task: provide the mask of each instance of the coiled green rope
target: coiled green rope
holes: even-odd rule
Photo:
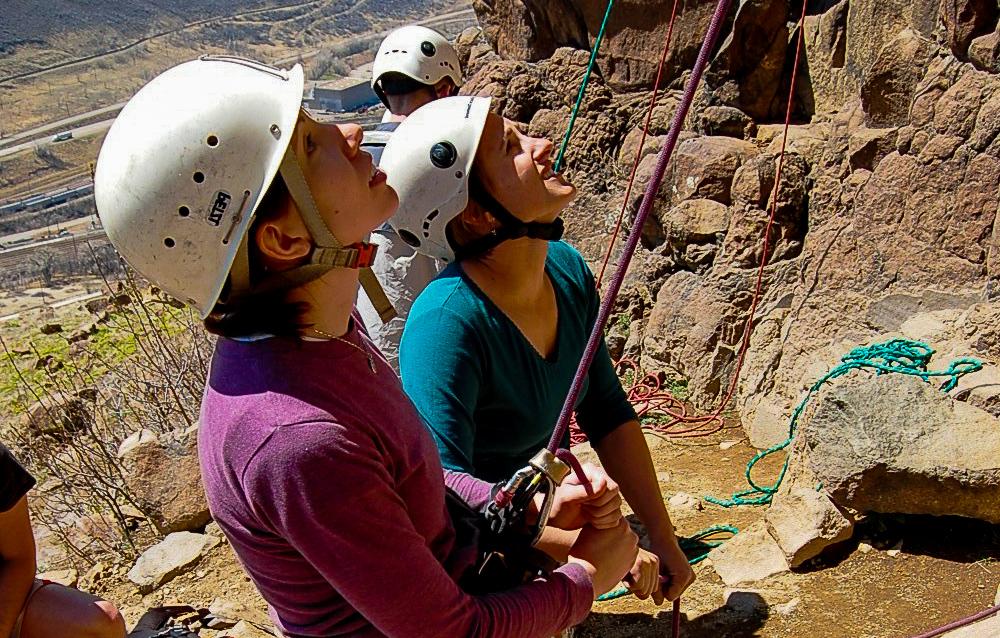
[[[788,437],[782,442],[758,453],[748,463],[745,474],[750,489],[734,493],[730,499],[721,499],[710,496],[704,497],[706,501],[726,508],[739,505],[762,505],[770,503],[785,476],[789,461],[787,457],[777,478],[773,485],[765,486],[757,485],[752,476],[752,468],[760,460],[785,448],[791,443],[796,431],[798,420],[810,399],[827,382],[858,369],[872,369],[879,375],[889,373],[903,374],[920,378],[927,382],[936,377],[946,378],[940,389],[945,392],[952,390],[962,376],[982,369],[983,363],[976,358],[964,357],[956,359],[945,370],[928,370],[927,367],[935,351],[925,343],[903,339],[893,339],[882,343],[855,348],[843,357],[840,363],[812,385],[791,416]]]

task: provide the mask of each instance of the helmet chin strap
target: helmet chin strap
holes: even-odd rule
[[[549,241],[556,241],[562,238],[564,230],[564,223],[561,217],[551,222],[524,222],[515,216],[492,196],[474,173],[469,176],[469,186],[470,198],[486,208],[500,223],[499,227],[486,236],[476,239],[464,246],[457,246],[450,236],[448,238],[456,255],[456,261],[481,255],[505,241],[524,237]]]
[[[305,264],[268,276],[256,286],[250,286],[247,245],[242,245],[231,275],[233,292],[244,291],[258,293],[299,286],[314,280],[334,268],[346,268],[359,269],[359,279],[365,291],[383,322],[387,322],[396,316],[396,312],[370,267],[378,250],[376,245],[364,241],[344,246],[335,237],[320,214],[291,144],[283,157],[279,171],[313,241],[313,247]]]

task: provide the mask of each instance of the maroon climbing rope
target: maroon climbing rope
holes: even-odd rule
[[[719,0],[685,89],[681,103],[675,113],[664,145],[659,154],[655,168],[646,189],[635,221],[626,241],[622,257],[599,309],[597,318],[548,445],[549,451],[555,452],[566,433],[573,410],[590,366],[599,346],[603,342],[605,326],[638,243],[642,228],[652,209],[653,204],[679,136],[684,121],[692,104],[696,90],[707,66],[709,57],[716,45],[723,21],[729,10],[732,0]]]
[[[763,249],[757,273],[751,305],[742,333],[735,366],[724,397],[711,413],[702,415],[688,414],[683,405],[677,406],[672,403],[673,398],[651,382],[657,379],[654,374],[642,376],[641,386],[655,386],[655,391],[646,387],[633,387],[627,390],[637,408],[646,409],[651,402],[668,418],[649,421],[643,427],[670,436],[701,436],[718,432],[723,426],[723,414],[734,396],[749,347],[753,326],[753,320],[763,292],[763,278],[770,254],[770,240],[776,217],[778,197],[784,166],[784,161],[804,38],[804,29],[807,4],[804,1],[798,27],[795,55],[790,82],[782,139],[771,197],[768,220],[763,237]],[[629,238],[642,228],[646,218],[642,213],[642,206],[647,205],[645,196],[633,226]],[[632,368],[635,380],[640,377],[638,367],[629,360],[622,371]],[[622,262],[626,270],[631,257],[631,252],[626,252]],[[576,443],[586,439],[583,434],[576,432]],[[663,177],[654,173],[656,189]],[[641,145],[634,165],[638,164],[641,152]],[[677,429],[680,424],[688,424],[690,428]],[[651,102],[647,123],[654,107]],[[617,286],[614,291],[615,298],[618,291]],[[616,241],[612,236],[611,245]],[[624,269],[619,266],[617,273]],[[670,133],[674,133],[673,123]],[[650,187],[655,182],[651,178]],[[647,186],[646,195],[651,190]]]
[[[980,620],[988,617],[994,614],[1000,614],[1000,603],[988,609],[963,619],[959,620],[925,633],[912,637],[915,638],[932,638],[961,627],[966,626]]]

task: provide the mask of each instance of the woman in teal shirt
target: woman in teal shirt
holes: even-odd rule
[[[385,150],[382,165],[401,201],[392,223],[404,241],[424,253],[452,262],[420,295],[410,311],[400,346],[400,367],[404,388],[435,436],[445,467],[491,481],[506,480],[548,442],[596,317],[599,301],[592,274],[578,251],[558,240],[563,226],[559,215],[577,194],[574,186],[552,170],[551,141],[524,136],[514,124],[492,113],[483,118],[482,98],[444,98],[421,108],[402,123]],[[678,543],[664,504],[648,449],[635,414],[615,374],[607,349],[602,343],[575,408],[578,423],[590,439],[603,464],[649,532],[651,546],[632,570],[632,590],[642,598],[675,599],[695,578]],[[657,573],[668,577],[661,590]]]

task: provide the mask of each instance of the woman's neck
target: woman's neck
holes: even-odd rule
[[[307,303],[307,309],[302,316],[303,323],[316,329],[318,334],[341,336],[348,331],[359,287],[358,269],[334,268],[318,278],[290,292],[290,301],[299,301]],[[311,334],[310,330],[306,328],[305,335]]]
[[[516,304],[529,304],[546,294],[545,262],[548,254],[548,240],[522,238],[501,243],[486,255],[468,259],[462,262],[461,266],[468,276],[495,301],[510,301]]]

